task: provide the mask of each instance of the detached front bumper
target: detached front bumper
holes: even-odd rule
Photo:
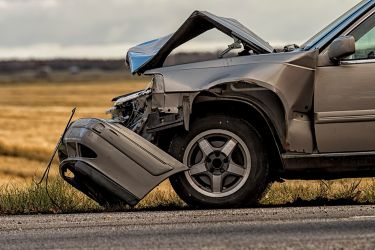
[[[101,205],[128,204],[133,206],[137,204],[143,197],[164,180],[176,173],[188,170],[188,167],[184,165],[151,143],[132,131],[119,124],[99,119],[81,119],[71,124],[66,133],[59,148],[60,168],[60,174],[64,180],[96,201]]]

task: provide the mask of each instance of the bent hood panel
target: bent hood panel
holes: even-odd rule
[[[161,67],[167,57],[174,49],[190,40],[211,29],[216,28],[229,36],[237,38],[257,53],[271,53],[274,49],[266,42],[235,19],[220,17],[217,16],[205,11],[195,11],[183,24],[176,32],[167,36],[141,44],[129,49],[126,58],[126,62],[132,73],[142,73],[149,69]]]

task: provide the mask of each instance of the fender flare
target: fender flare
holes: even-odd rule
[[[247,106],[258,114],[267,126],[267,130],[269,131],[272,138],[273,144],[275,145],[275,149],[277,153],[278,161],[280,164],[280,168],[283,169],[284,167],[284,163],[282,158],[282,154],[284,150],[285,133],[280,135],[281,131],[277,129],[275,123],[277,122],[272,119],[267,110],[260,105],[257,101],[243,98],[236,96],[231,96],[209,97],[203,101],[196,102],[201,95],[199,95],[193,100],[193,105],[195,104],[207,102],[223,101],[226,102],[236,102]]]

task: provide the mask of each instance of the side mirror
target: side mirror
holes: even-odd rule
[[[329,58],[332,62],[337,63],[342,59],[354,53],[355,53],[355,38],[352,36],[341,36],[337,38],[336,38],[329,47],[328,50],[328,54]]]

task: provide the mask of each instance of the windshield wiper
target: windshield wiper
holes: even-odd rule
[[[241,40],[237,39],[239,38],[233,37],[234,41],[234,43],[230,44],[227,49],[220,53],[219,58],[223,58],[225,54],[226,54],[232,50],[235,49],[240,49],[242,48],[242,44]]]

